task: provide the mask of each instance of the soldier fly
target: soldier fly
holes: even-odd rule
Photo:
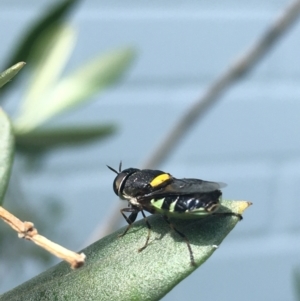
[[[119,236],[121,237],[126,234],[136,219],[139,212],[141,212],[148,228],[148,233],[146,241],[143,247],[138,250],[139,253],[148,246],[151,231],[151,227],[144,212],[146,211],[152,214],[161,214],[164,219],[174,231],[180,235],[186,242],[190,256],[190,263],[195,266],[194,258],[190,243],[187,237],[181,232],[170,222],[169,218],[194,219],[205,217],[210,215],[229,216],[235,216],[242,220],[242,215],[231,212],[217,212],[220,205],[220,200],[222,193],[220,189],[227,184],[221,183],[213,182],[190,178],[177,179],[168,173],[158,170],[129,168],[122,170],[122,162],[120,162],[119,171],[117,171],[108,165],[107,167],[117,174],[113,184],[114,193],[121,198],[119,199],[127,200],[129,207],[120,210],[121,214],[127,222],[128,226],[124,232]],[[125,213],[131,213],[127,217]]]

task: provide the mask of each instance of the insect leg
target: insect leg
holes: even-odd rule
[[[121,213],[125,220],[127,221],[128,225],[128,226],[125,231],[121,234],[118,236],[120,237],[124,236],[128,231],[129,230],[136,219],[137,216],[140,210],[137,208],[133,208],[134,207],[130,208],[124,208],[120,210]],[[131,214],[127,217],[124,213],[125,212],[131,212]]]
[[[217,213],[212,213],[213,216],[234,216],[239,218],[239,220],[242,220],[243,219],[242,215],[237,213],[231,212],[215,212]]]
[[[166,215],[163,215],[164,220],[168,223],[172,230],[173,230],[182,237],[185,241],[187,245],[189,251],[190,257],[190,261],[192,266],[196,266],[196,264],[194,260],[194,257],[191,246],[190,247],[190,243],[187,237],[181,232],[175,228],[175,227],[170,221]]]
[[[148,229],[148,233],[146,241],[144,245],[144,246],[139,249],[138,248],[138,252],[140,252],[144,250],[148,245],[148,243],[150,238],[151,232],[151,227],[145,214],[143,210],[141,210],[141,212],[143,216]]]

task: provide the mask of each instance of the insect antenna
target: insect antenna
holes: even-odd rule
[[[119,172],[118,172],[113,168],[107,165],[106,165],[109,169],[117,174],[119,174]]]
[[[119,166],[119,172],[123,171],[122,170],[122,161],[120,161]]]

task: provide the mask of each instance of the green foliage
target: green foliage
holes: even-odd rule
[[[7,68],[19,61],[25,61],[30,64],[32,63],[35,64],[36,60],[35,53],[36,45],[42,37],[46,31],[50,29],[63,22],[68,14],[71,10],[74,5],[79,1],[77,0],[64,0],[59,2],[47,11],[47,13],[38,20],[23,34],[21,39],[11,52],[10,58],[6,61],[7,63],[6,68]],[[4,93],[5,89],[1,89],[0,93]],[[31,55],[34,53],[35,55]]]
[[[15,50],[8,61],[13,62],[21,59],[27,62],[27,67],[22,74],[26,76],[29,83],[24,97],[21,101],[17,115],[12,122],[15,135],[17,152],[20,145],[22,151],[30,152],[45,151],[63,145],[73,145],[73,142],[82,143],[96,139],[101,139],[114,132],[114,126],[97,123],[76,132],[70,130],[74,126],[64,127],[57,127],[53,129],[42,129],[52,118],[86,103],[94,95],[116,82],[127,69],[134,57],[134,51],[127,47],[118,49],[92,59],[72,73],[62,78],[61,75],[74,48],[76,32],[72,27],[66,24],[66,16],[78,1],[74,0],[66,0],[57,3],[26,32],[22,36],[22,38],[14,48]],[[10,74],[14,75],[11,71],[17,72],[20,67],[20,63],[11,68]],[[0,74],[0,87],[5,84]],[[9,84],[4,88],[12,88],[15,81]],[[31,137],[38,138],[42,141],[36,143]],[[1,88],[0,93],[5,91]],[[42,137],[43,133],[47,137]]]
[[[24,66],[25,64],[23,61],[12,66],[6,70],[0,73],[0,88],[1,88],[11,80]]]
[[[55,199],[51,196],[43,196],[43,206],[28,206],[28,199],[40,200],[37,196],[31,197],[29,189],[23,191],[22,182],[27,176],[28,169],[33,172],[32,165],[42,158],[41,152],[50,151],[61,146],[72,146],[102,139],[114,133],[116,128],[114,125],[101,123],[101,116],[99,111],[99,122],[82,125],[78,123],[59,126],[54,124],[53,120],[59,115],[84,105],[97,93],[117,82],[128,68],[135,55],[134,51],[128,47],[120,48],[106,54],[97,56],[64,77],[62,75],[74,48],[77,33],[75,29],[66,23],[68,14],[79,0],[63,0],[55,2],[50,9],[46,9],[43,16],[22,33],[21,37],[9,53],[10,58],[0,60],[10,66],[19,61],[26,61],[27,65],[21,73],[27,84],[24,95],[20,100],[19,106],[14,113],[11,123],[15,142],[15,152],[23,156],[17,156],[11,181],[5,199],[5,207],[24,219],[34,221],[42,233],[47,236],[54,230],[48,226],[47,221],[55,221],[58,226],[61,213],[63,209],[63,196],[59,199]],[[18,256],[18,263],[10,275],[14,277],[13,272],[22,269],[23,259],[33,259],[37,264],[40,258],[49,259],[50,255],[35,246],[17,240],[5,226],[0,231],[1,254],[5,257],[0,278],[6,276],[6,265],[10,265],[13,259]],[[12,157],[7,156],[6,150],[13,147],[13,140],[9,140],[2,132],[6,130],[3,121],[5,116],[1,111],[0,132],[0,175],[3,179],[0,183],[0,205],[7,186]],[[26,64],[21,62],[0,73],[0,102],[6,106],[7,95],[17,81],[11,78]],[[48,210],[53,204],[59,206],[59,213],[54,213]],[[61,233],[56,231],[55,237],[58,238]],[[47,123],[52,121],[51,129]],[[11,141],[11,146],[5,143]],[[22,244],[22,252],[19,251]]]
[[[294,271],[293,275],[294,289],[296,293],[296,300],[299,301],[300,301],[300,269],[298,268]]]
[[[12,131],[11,124],[8,118],[0,107],[0,205],[1,205],[5,194],[9,179],[12,165],[13,158],[14,140]],[[10,77],[10,75],[7,76]]]
[[[40,129],[26,133],[15,133],[16,137],[16,145],[19,151],[24,151],[32,153],[41,151],[45,150],[49,150],[54,147],[70,145],[74,145],[93,140],[100,137],[103,138],[112,134],[115,130],[115,126],[111,125],[85,125],[83,126],[66,126],[58,128],[44,129]]]
[[[120,301],[159,300],[181,281],[193,272],[196,268],[190,265],[190,259],[186,243],[176,233],[170,232],[170,228],[159,215],[153,215],[148,218],[152,228],[151,244],[141,253],[136,252],[145,242],[148,230],[143,220],[136,222],[125,236],[118,238],[119,234],[123,233],[124,228],[102,239],[83,250],[87,257],[87,262],[82,268],[72,271],[67,263],[61,263],[0,297],[0,301],[8,300],[12,301],[23,300],[39,301],[44,300],[116,300]],[[213,253],[223,240],[239,221],[238,217],[219,217],[215,216],[191,221],[175,220],[176,225],[182,232],[186,233],[191,243],[196,263],[198,267],[206,261]],[[229,210],[240,214],[251,204],[243,201],[223,201],[222,206],[225,211]]]
[[[93,60],[69,76],[60,80],[55,86],[47,87],[46,91],[30,92],[31,97],[27,97],[28,101],[24,104],[22,113],[14,122],[14,130],[17,135],[34,130],[39,126],[45,123],[54,117],[64,112],[84,103],[93,95],[117,80],[133,58],[133,50],[125,48],[117,51],[111,52],[104,56],[99,57]],[[43,72],[38,77],[48,76],[52,69],[44,68]]]

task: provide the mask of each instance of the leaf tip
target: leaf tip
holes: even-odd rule
[[[238,201],[237,204],[237,212],[240,214],[242,214],[246,209],[252,205],[252,202],[246,201]]]
[[[17,69],[19,69],[25,66],[26,64],[26,62],[22,61],[18,63],[13,66]]]
[[[13,65],[11,68],[12,71],[19,72],[26,64],[26,62],[22,61],[20,62],[19,62]]]

